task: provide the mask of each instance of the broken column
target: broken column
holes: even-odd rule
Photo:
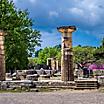
[[[5,79],[5,60],[4,47],[4,32],[2,31],[0,31],[0,81],[6,80]]]
[[[74,81],[73,66],[73,59],[72,44],[72,31],[73,33],[76,29],[76,27],[74,26],[64,26],[56,28],[58,29],[58,31],[62,33],[62,47],[61,52],[62,50],[61,63],[61,80],[64,81]]]

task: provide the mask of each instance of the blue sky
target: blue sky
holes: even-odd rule
[[[30,16],[34,21],[34,26],[33,28],[37,29],[41,32],[42,36],[41,38],[43,42],[41,43],[43,48],[47,46],[54,46],[61,43],[61,34],[57,31],[57,27],[65,25],[74,25],[77,27],[77,31],[73,33],[73,46],[81,45],[84,46],[88,45],[91,46],[98,46],[101,44],[101,40],[104,36],[104,0],[13,0],[17,8],[24,9],[28,9],[28,10],[30,13],[29,17]]]

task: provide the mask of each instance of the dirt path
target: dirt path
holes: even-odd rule
[[[31,93],[33,92],[25,93],[0,93],[0,104],[104,104],[104,93],[99,93],[98,91],[92,90],[77,91],[63,90],[65,91],[44,92],[37,92]]]

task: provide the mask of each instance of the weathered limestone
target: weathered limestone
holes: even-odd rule
[[[47,58],[47,64],[51,70],[51,62],[52,58]]]
[[[61,52],[62,50],[61,63],[61,80],[64,81],[73,81],[74,80],[73,67],[73,59],[72,44],[72,31],[73,33],[76,29],[76,27],[74,26],[63,26],[58,28],[57,28],[60,33],[61,31],[62,35],[62,48]]]
[[[48,65],[50,69],[55,70],[59,70],[60,68],[59,61],[55,58],[47,58],[47,65]]]
[[[4,47],[4,32],[2,31],[0,31],[0,81],[6,80],[5,79],[5,60]]]
[[[56,68],[56,59],[54,58],[47,58],[47,65],[48,65],[50,69],[55,70]]]

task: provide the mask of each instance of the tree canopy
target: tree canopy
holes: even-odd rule
[[[74,62],[77,63],[86,62],[92,60],[93,61],[94,60],[94,56],[93,55],[96,49],[95,47],[85,46],[81,47],[83,46],[77,46],[73,48],[74,58]]]
[[[28,63],[28,56],[33,54],[35,50],[35,46],[40,46],[40,36],[41,36],[39,31],[35,30],[32,28],[33,24],[32,20],[33,19],[29,18],[29,14],[27,10],[25,10],[17,9],[14,4],[12,0],[11,1],[7,0],[1,0],[0,3],[0,30],[3,30],[5,33],[5,43],[4,41],[5,49],[5,53],[6,65],[6,69],[23,69],[27,67]]]
[[[97,63],[104,63],[104,39],[103,37],[101,44],[101,46],[96,49],[94,53],[94,57],[95,57]]]
[[[77,47],[73,47],[73,55],[74,53],[73,58],[74,63],[78,63],[90,61],[93,60],[91,61],[95,60],[94,53],[96,49],[95,47],[85,46],[81,47],[83,46],[75,46]],[[36,58],[34,59],[35,63],[42,64],[44,64],[42,63],[46,64],[47,58],[55,58],[59,60],[60,62],[61,60],[61,46],[59,45],[54,46],[56,47],[47,47],[38,51],[37,50],[36,55],[37,53],[38,52],[38,54]]]
[[[82,46],[80,45],[73,47],[73,62],[76,63],[82,63],[91,62],[100,63],[104,63],[104,40],[103,38],[101,46],[98,47],[98,48],[90,46]],[[49,47],[42,49],[38,50],[36,53],[37,58],[36,56],[34,59],[35,64],[44,64],[42,63],[46,64],[47,57],[48,58],[55,58],[59,60],[60,62],[61,60],[61,46],[59,45],[54,46],[56,47]]]
[[[39,57],[35,58],[35,63],[40,64],[46,64],[47,60],[47,58],[58,58],[56,59],[60,58],[61,54],[59,56],[59,52],[60,54],[61,52],[60,48],[56,47],[47,47],[39,51],[38,56]]]

